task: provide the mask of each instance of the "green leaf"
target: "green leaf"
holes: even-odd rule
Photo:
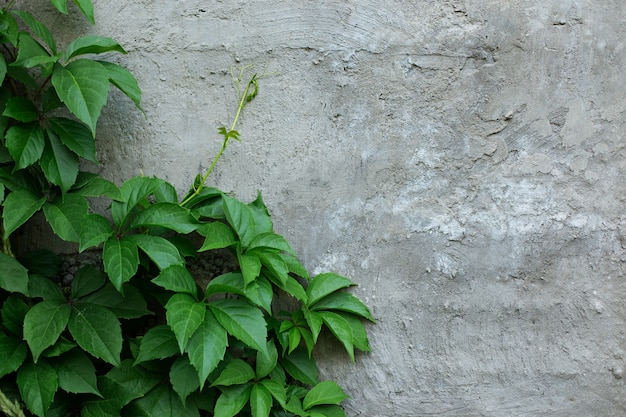
[[[251,390],[250,399],[251,410],[252,412],[252,417],[268,417],[271,410],[272,404],[273,402],[271,393],[264,386],[260,384],[254,384]]]
[[[307,410],[309,417],[346,417],[345,413],[342,408],[338,405],[320,405],[311,408]]]
[[[98,378],[98,386],[104,398],[109,399],[112,403],[117,405],[118,409],[135,399],[145,395],[162,381],[158,375],[154,375],[141,367],[132,365],[132,360],[124,360],[120,366],[112,369],[105,375]],[[116,416],[120,416],[119,412]]]
[[[257,235],[250,243],[247,248],[248,252],[253,249],[258,248],[274,249],[278,251],[283,251],[291,254],[295,256],[295,253],[287,241],[281,236],[272,232],[268,232]]]
[[[15,170],[23,169],[33,164],[41,157],[45,144],[44,132],[38,123],[30,123],[22,125],[14,125],[7,130],[5,137],[5,144],[16,163]]]
[[[74,2],[79,8],[83,14],[88,20],[91,24],[95,24],[94,15],[93,5],[91,0],[73,0]],[[56,3],[62,1],[66,1],[64,0],[51,0]]]
[[[355,285],[351,280],[342,276],[332,273],[326,273],[316,276],[311,280],[307,289],[308,303],[308,307],[314,304],[322,298],[333,292],[334,292],[342,288],[346,288]]]
[[[315,406],[320,405],[332,404],[337,405],[349,397],[342,389],[339,385],[332,381],[323,381],[312,388],[303,400],[303,408],[307,410]]]
[[[238,260],[243,276],[245,285],[249,284],[256,280],[260,273],[261,269],[261,261],[259,257],[255,255],[251,254],[238,254]]]
[[[353,343],[355,347],[363,351],[367,352],[371,351],[368,339],[366,330],[361,318],[349,313],[340,312],[339,314],[343,319],[347,321],[350,326],[352,332],[353,338]]]
[[[23,333],[23,324],[25,315],[29,312],[29,307],[22,300],[20,295],[12,294],[4,301],[1,312],[2,320],[2,324],[8,331],[21,338]]]
[[[40,198],[28,191],[23,189],[19,189],[10,193],[6,198],[3,205],[4,235],[5,240],[16,230],[32,217],[35,213],[39,211],[45,201],[44,197]],[[0,276],[0,286],[2,281],[2,273]],[[3,266],[0,262],[0,271]]]
[[[361,301],[350,293],[342,292],[336,292],[330,294],[313,304],[310,308],[312,310],[338,310],[348,312],[364,318],[372,322],[375,321],[368,309]]]
[[[7,73],[7,65],[4,56],[0,56],[0,85],[3,83]],[[4,133],[4,129],[6,129],[6,125],[3,123],[2,129],[0,129],[1,133]]]
[[[88,179],[78,187],[76,193],[88,197],[106,197],[119,202],[124,201],[119,188],[113,183],[105,179],[98,176],[88,178]],[[79,177],[77,181],[81,181],[81,177],[84,177],[84,173],[79,172]]]
[[[58,376],[54,369],[46,360],[43,359],[37,363],[28,362],[20,368],[17,374],[17,380],[18,386],[22,399],[30,411],[37,416],[42,417],[46,417],[46,412],[52,403],[55,394],[58,388]]]
[[[120,356],[122,345],[122,337],[120,324],[116,316],[109,310],[103,307],[89,303],[80,302],[75,304],[69,319],[68,328],[70,332],[80,347],[92,355],[105,361],[115,366],[120,366]]]
[[[301,284],[295,279],[288,275],[284,283],[277,282],[277,285],[288,294],[294,297],[300,301],[306,304],[307,296],[305,291]]]
[[[24,318],[24,338],[27,342],[33,355],[33,359],[36,363],[40,355],[45,349],[55,344],[60,335],[66,329],[72,308],[68,304],[51,301],[44,301],[31,308]]]
[[[198,233],[205,237],[204,243],[198,251],[199,252],[208,250],[225,248],[231,246],[237,242],[234,234],[231,228],[227,225],[218,221],[205,224],[198,228]]]
[[[234,299],[212,300],[208,305],[218,321],[227,331],[230,334],[249,346],[266,354],[266,346],[267,332],[266,323],[262,313],[258,308],[252,306],[243,300]]]
[[[83,218],[88,214],[89,206],[87,201],[84,197],[74,194],[67,194],[62,197],[57,197],[52,203],[48,202],[43,205],[43,210],[46,218],[55,233],[61,238],[70,242],[79,242],[79,235]]]
[[[59,356],[73,349],[78,346],[74,342],[70,341],[62,336],[61,336],[53,346],[47,349],[43,352],[42,356],[49,358],[54,358]]]
[[[7,41],[11,43],[14,46],[16,46],[18,42],[19,28],[18,24],[15,18],[4,9],[0,13],[0,34],[3,38],[2,41],[3,43]]]
[[[75,349],[59,358],[55,364],[59,380],[59,386],[67,392],[74,393],[78,393],[93,394],[101,396],[97,386],[96,369],[92,362],[84,352]]]
[[[12,118],[21,122],[32,122],[39,119],[39,112],[33,103],[25,97],[18,96],[12,97],[7,101],[5,109],[1,115]]]
[[[68,61],[77,56],[88,54],[100,54],[108,52],[119,52],[126,55],[126,51],[113,39],[106,37],[92,35],[80,37],[69,44],[65,51],[64,60]]]
[[[14,66],[26,68],[31,68],[39,65],[43,65],[53,63],[59,60],[59,56],[50,54],[46,49],[27,32],[20,32],[18,44],[18,54],[15,61],[10,66]]]
[[[250,365],[241,359],[234,359],[228,363],[216,380],[210,386],[224,386],[241,385],[251,380],[255,377],[255,373]]]
[[[46,26],[37,20],[29,13],[25,11],[14,10],[12,13],[20,18],[31,30],[34,33],[42,40],[43,40],[53,54],[56,54],[57,50],[56,48],[56,44],[52,35]]]
[[[18,339],[4,335],[5,334],[0,333],[0,357],[3,359],[0,362],[0,378],[19,369],[26,359],[28,352],[27,345],[22,341]]]
[[[270,374],[272,370],[276,367],[278,359],[278,353],[275,345],[272,340],[267,340],[266,344],[267,346],[266,350],[267,354],[257,351],[256,360],[256,370],[255,372],[257,380],[263,378]]]
[[[179,205],[178,196],[176,188],[171,184],[165,181],[164,181],[161,186],[156,189],[154,193],[154,203],[171,203]]]
[[[273,232],[273,226],[270,214],[269,213],[263,200],[261,193],[259,192],[256,199],[248,205],[252,211],[255,220],[256,230],[256,234],[262,234],[269,233]]]
[[[205,304],[201,302],[197,302],[194,298],[187,294],[174,294],[165,306],[166,310],[166,318],[168,324],[176,336],[178,343],[180,352],[182,353],[191,337],[202,323],[205,316]]]
[[[111,206],[111,210],[114,222],[121,229],[128,219],[133,210],[138,203],[145,199],[165,182],[161,179],[145,177],[134,177],[124,183],[120,189],[123,201],[114,201]]]
[[[260,251],[258,248],[255,252],[255,254],[260,260],[263,266],[283,285],[287,282],[288,276],[289,271],[287,266],[280,255],[276,253],[265,251]]]
[[[64,67],[57,63],[54,67],[51,81],[60,99],[76,117],[89,127],[95,138],[96,124],[102,109],[107,100],[109,89],[108,73],[104,67],[97,62],[87,59],[78,59]]]
[[[46,177],[51,183],[59,186],[64,194],[74,185],[78,174],[79,166],[78,156],[67,148],[59,139],[53,131],[47,131],[47,140],[40,161],[40,165]]]
[[[318,382],[318,374],[316,362],[312,356],[310,357],[304,349],[299,348],[283,358],[280,362],[286,371],[295,379],[307,385],[316,385]]]
[[[136,217],[130,223],[129,228],[137,228],[154,226],[166,228],[184,234],[188,234],[194,231],[198,226],[198,222],[194,219],[189,210],[175,203],[165,203],[157,203],[152,205],[138,213]]]
[[[141,292],[131,285],[127,283],[122,286],[124,296],[108,282],[103,288],[82,298],[81,300],[87,302],[105,307],[115,314],[117,318],[130,319],[139,318],[153,313],[147,309],[147,304]]]
[[[141,338],[139,346],[139,352],[135,361],[135,364],[155,359],[164,359],[176,355],[179,351],[176,337],[168,325],[159,325],[149,329],[143,337]]]
[[[139,109],[142,110],[140,105],[141,99],[141,90],[134,76],[126,69],[116,64],[103,61],[98,61],[108,71],[110,82],[120,90],[128,97],[132,100]]]
[[[190,272],[184,267],[180,265],[172,265],[160,271],[162,272],[157,277],[152,280],[153,283],[162,287],[170,291],[182,293],[187,293],[193,296],[197,295],[197,286]]]
[[[341,316],[339,314],[327,311],[320,311],[318,313],[322,320],[335,336],[342,344],[353,362],[354,362],[354,352],[353,345],[354,337],[349,323]]]
[[[318,340],[317,339],[321,330],[323,323],[322,319],[318,313],[310,310],[306,308],[303,308],[304,317],[308,325],[311,330],[314,342]]]
[[[284,409],[286,402],[286,394],[284,385],[272,379],[264,379],[259,381],[259,385],[260,383]]]
[[[186,348],[190,362],[197,371],[201,389],[209,375],[217,366],[224,357],[228,343],[228,337],[226,332],[213,315],[210,310],[206,309],[203,321],[190,339]]]
[[[79,121],[58,117],[54,117],[47,119],[51,129],[60,139],[63,144],[80,157],[95,163],[97,163],[95,141],[88,127]]]
[[[115,237],[111,237],[104,243],[103,252],[103,256],[104,268],[111,282],[120,293],[124,293],[122,285],[133,277],[137,271],[139,263],[138,250],[135,241],[126,236],[119,239]]]
[[[177,265],[181,266],[185,263],[177,248],[167,240],[159,236],[155,236],[146,234],[139,234],[130,236],[130,237],[141,250],[158,266],[161,271],[173,265]]]
[[[181,356],[176,359],[172,365],[169,374],[170,382],[174,391],[179,395],[180,399],[185,406],[186,400],[189,395],[198,389],[200,385],[197,373],[193,366],[191,365],[187,356]]]
[[[12,257],[0,252],[0,288],[10,292],[18,292],[27,296],[29,295],[29,290],[28,286],[29,282],[28,271],[16,260]]]
[[[283,260],[287,265],[289,269],[289,272],[298,276],[304,278],[308,281],[310,281],[310,276],[306,270],[299,261],[295,257],[282,253],[281,256]]]
[[[214,413],[214,417],[233,417],[238,414],[249,401],[251,389],[250,385],[244,385],[229,387],[225,387],[222,391],[222,393],[216,402]]]
[[[86,249],[100,245],[112,236],[114,232],[108,219],[101,215],[97,214],[87,214],[83,219],[80,229],[79,238],[79,251],[82,252]]]
[[[93,293],[102,288],[106,282],[106,275],[92,266],[90,265],[86,265],[76,272],[71,284],[71,298],[75,300]]]
[[[19,257],[19,262],[27,268],[31,273],[41,275],[50,278],[56,277],[59,272],[62,262],[62,260],[60,256],[52,251],[45,249],[36,249],[25,254]]]
[[[255,236],[256,228],[254,216],[251,208],[238,200],[224,195],[223,198],[224,210],[227,220],[234,230],[245,248]]]
[[[68,0],[50,0],[52,4],[56,7],[58,11],[64,14],[67,14],[67,10],[66,1]]]
[[[177,394],[170,389],[167,385],[160,385],[143,397],[138,399],[128,406],[128,415],[135,417],[199,417],[200,415],[197,408],[190,404],[187,408],[183,403]]]

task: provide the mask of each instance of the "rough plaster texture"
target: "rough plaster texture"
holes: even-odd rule
[[[277,230],[289,239],[311,271],[335,270],[360,283],[354,292],[368,303],[379,323],[369,328],[373,353],[360,355],[354,366],[335,344],[317,351],[324,378],[337,378],[353,398],[345,403],[348,416],[625,416],[626,318],[625,118],[626,4],[623,0],[293,1],[96,0],[97,27],[89,28],[78,19],[58,19],[70,29],[115,37],[130,53],[118,59],[136,74],[144,93],[145,118],[121,94],[113,94],[99,126],[101,170],[118,183],[138,172],[161,176],[184,188],[220,147],[215,128],[230,121],[236,104],[228,71],[231,64],[254,64],[277,74],[261,81],[261,93],[244,114],[240,129],[244,142],[232,145],[211,179],[219,186],[251,200],[260,189],[274,217]]]

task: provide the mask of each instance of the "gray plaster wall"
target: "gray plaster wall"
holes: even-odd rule
[[[237,104],[228,68],[249,63],[275,74],[260,81],[260,95],[247,108],[239,126],[243,141],[230,146],[210,181],[248,201],[260,190],[274,217],[276,229],[290,241],[312,273],[333,269],[360,284],[353,291],[369,305],[379,324],[368,327],[372,350],[352,364],[336,343],[317,351],[323,377],[338,379],[352,398],[345,403],[348,416],[626,416],[626,325],[625,121],[626,3],[622,0],[421,0],[299,1],[96,0],[97,25],[93,29],[78,19],[56,19],[68,27],[68,37],[78,32],[112,36],[130,52],[126,57],[110,57],[132,69],[143,89],[145,117],[122,94],[112,93],[99,127],[101,171],[118,183],[138,173],[161,176],[184,190],[196,173],[206,168],[221,144],[215,128],[230,123]]]

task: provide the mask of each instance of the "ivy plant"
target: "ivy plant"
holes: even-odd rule
[[[249,76],[248,67],[233,75],[238,91],[238,109],[231,126],[218,128],[224,143],[207,171],[197,175],[188,192],[182,194],[162,178],[137,176],[119,186],[81,168],[97,162],[95,139],[97,122],[112,86],[120,90],[140,108],[141,91],[133,75],[123,67],[100,59],[101,54],[127,53],[114,39],[98,36],[82,36],[60,49],[49,28],[27,11],[15,9],[11,0],[0,12],[0,85],[0,238],[0,409],[9,416],[164,416],[345,417],[340,404],[348,396],[335,381],[320,381],[313,351],[323,331],[335,337],[345,349],[348,358],[355,361],[355,351],[370,351],[364,322],[374,320],[366,305],[346,290],[355,282],[332,272],[310,277],[288,242],[273,230],[272,219],[261,196],[247,204],[206,183],[211,172],[232,139],[239,140],[236,124],[244,107],[256,97],[260,76]],[[102,268],[83,266],[69,283],[58,282],[60,256],[46,249],[22,254],[14,248],[14,235],[40,211],[56,236],[75,245],[79,252],[92,251],[101,255]],[[233,258],[234,268],[209,280],[191,274],[188,262],[210,251],[219,251]],[[74,0],[75,7],[94,23],[92,0]],[[109,199],[108,213],[92,210],[92,198]],[[50,0],[60,13],[68,13],[67,0]]]

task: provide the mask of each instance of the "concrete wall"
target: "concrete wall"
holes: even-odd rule
[[[91,29],[79,19],[58,19],[73,30],[115,37],[130,53],[118,59],[136,74],[144,93],[145,118],[126,98],[113,93],[99,127],[101,170],[118,183],[137,173],[162,176],[182,188],[209,163],[221,144],[215,128],[230,121],[236,106],[228,68],[235,64],[254,64],[277,74],[262,80],[259,97],[247,108],[239,127],[244,142],[232,144],[212,177],[213,183],[248,200],[261,190],[279,229],[292,244],[313,273],[332,269],[360,283],[354,292],[368,303],[379,323],[369,329],[373,353],[359,356],[354,366],[335,344],[317,352],[324,377],[338,379],[353,398],[345,404],[348,416],[626,416],[624,369],[626,365],[626,300],[625,133],[626,3],[622,0],[428,0],[290,1],[96,0],[97,27]]]

